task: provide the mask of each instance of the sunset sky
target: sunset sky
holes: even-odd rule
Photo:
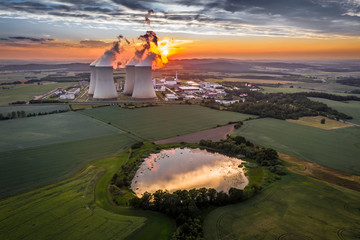
[[[177,52],[172,58],[213,58],[220,57],[246,59],[333,59],[360,58],[360,0],[201,0],[197,1],[185,0],[168,1],[163,0],[147,1],[123,0],[8,0],[0,2],[0,59],[41,60],[89,61],[96,58],[109,48],[120,34],[131,40],[137,41],[137,37],[149,30],[155,31],[161,39],[174,39],[178,41]],[[151,26],[145,23],[145,15],[150,8],[156,12],[150,16]]]

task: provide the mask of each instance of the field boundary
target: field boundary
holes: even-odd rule
[[[360,192],[360,176],[352,174],[347,172],[326,167],[303,159],[282,153],[278,152],[280,159],[281,159],[292,164],[292,165],[286,167],[291,171],[304,175],[329,183],[333,184]]]

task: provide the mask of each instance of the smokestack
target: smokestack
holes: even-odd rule
[[[90,81],[88,93],[89,96],[93,96],[96,84],[96,70],[95,66],[97,61],[96,60],[90,64]]]
[[[156,98],[156,96],[152,81],[152,63],[151,58],[152,60],[153,56],[151,53],[144,61],[139,64],[135,66],[135,80],[134,89],[132,94],[132,98],[139,99],[147,99]]]
[[[126,70],[126,76],[124,90],[124,94],[126,95],[130,95],[130,97],[133,93],[135,81],[135,66],[136,62],[134,59],[128,63],[125,68]]]

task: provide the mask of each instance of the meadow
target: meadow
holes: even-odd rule
[[[120,133],[120,130],[102,122],[74,112],[65,112],[67,113],[62,113],[17,119],[2,121],[0,121],[0,152],[4,151],[20,149],[62,142],[79,140]]]
[[[276,239],[280,240],[293,239],[329,239],[357,239],[360,234],[359,224],[360,220],[360,204],[358,200],[360,197],[360,193],[354,191],[328,184],[303,176],[291,173],[274,183],[250,200],[241,203],[218,208],[208,214],[205,219],[203,227],[204,231],[205,239],[209,240],[220,239],[240,239],[244,240],[263,239]]]
[[[310,126],[327,130],[332,130],[334,129],[352,126],[354,125],[350,123],[346,123],[339,121],[334,120],[326,117],[320,116],[315,116],[313,117],[302,117],[297,120],[291,119],[287,119],[286,121],[295,123],[303,125]],[[321,123],[322,120],[325,120],[324,124]]]
[[[353,101],[343,102],[330,100],[326,99],[318,98],[310,98],[311,100],[316,101],[322,102],[326,104],[330,107],[333,108],[338,111],[344,113],[353,117],[354,118],[348,121],[356,124],[360,124],[360,102],[358,101]]]
[[[329,167],[349,172],[360,175],[360,164],[359,160],[360,152],[360,127],[349,127],[331,130],[326,130],[275,119],[266,118],[256,120],[246,121],[242,127],[232,134],[243,136],[253,142],[260,145],[276,149],[278,151],[294,156]]]
[[[0,105],[6,105],[13,102],[20,101],[28,101],[34,98],[34,96],[41,95],[59,87],[63,87],[72,85],[75,83],[71,83],[65,82],[63,83],[42,83],[41,85],[33,84],[24,85],[8,86],[4,86],[0,88]]]
[[[195,105],[168,105],[166,106],[159,106],[134,109],[126,109],[116,106],[112,106],[79,111],[79,113],[98,119],[118,128],[125,132],[129,132],[143,140],[157,140],[211,128],[215,127],[218,125],[224,125],[231,121],[240,121],[252,116],[250,115],[223,111],[223,112]]]

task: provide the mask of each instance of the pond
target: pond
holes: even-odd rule
[[[245,175],[242,167],[238,167],[243,161],[237,158],[232,158],[218,153],[214,153],[199,149],[181,148],[162,150],[160,153],[152,154],[144,160],[134,177],[131,184],[131,188],[139,197],[146,191],[152,193],[160,189],[172,192],[179,190],[189,190],[195,188],[213,188],[219,191],[227,192],[232,187],[242,189],[248,184],[248,180]]]

